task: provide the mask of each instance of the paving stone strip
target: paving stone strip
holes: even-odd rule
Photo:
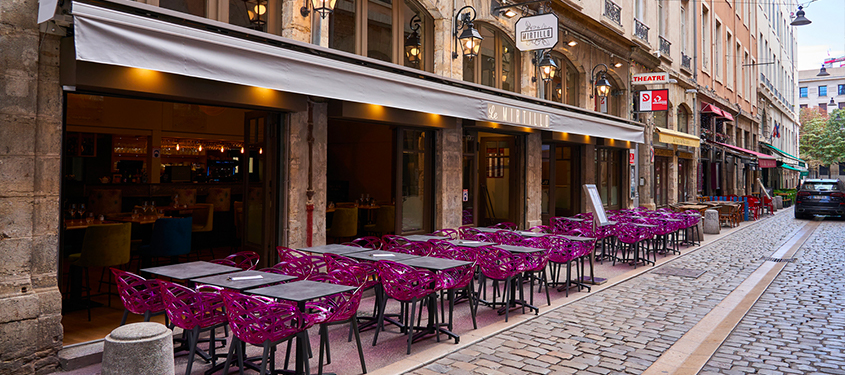
[[[411,372],[411,374],[551,374],[639,374],[648,367],[668,348],[732,291],[787,239],[806,222],[794,220],[793,215],[782,214],[763,220],[669,263],[670,267],[707,270],[698,278],[664,275],[649,272],[552,311],[546,314],[450,354]]]
[[[797,260],[786,266],[781,273],[704,367],[700,374],[845,374],[845,281],[845,221],[824,221],[794,257]]]

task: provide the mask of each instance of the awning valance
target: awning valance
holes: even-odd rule
[[[658,141],[661,142],[691,147],[700,147],[700,138],[693,135],[665,128],[654,127],[658,134]]]
[[[714,143],[726,147],[726,148],[741,152],[752,155],[756,157],[758,161],[758,166],[762,168],[772,168],[777,167],[777,163],[776,158],[772,157],[772,156],[735,146],[718,142],[713,142]]]
[[[702,107],[701,112],[704,113],[708,113],[716,115],[721,117],[723,114],[721,110],[716,106],[712,104],[704,103],[702,103]]]
[[[800,173],[800,176],[808,176],[810,172],[806,169],[802,168],[796,168],[786,164],[782,164],[781,167],[788,170],[796,171]]]
[[[536,129],[577,134],[640,143],[644,142],[643,127],[611,116],[596,114],[527,96],[493,89],[391,64],[390,70],[373,68],[385,64],[376,60],[285,38],[136,2],[111,0],[123,7],[137,8],[143,13],[159,13],[178,17],[222,31],[215,32],[153,18],[79,2],[72,3],[76,60],[94,63],[144,69],[204,79],[275,90],[296,94],[369,104],[471,120],[515,125]],[[271,41],[265,43],[225,34],[227,30],[236,35],[254,35],[256,39]]]
[[[734,121],[734,119],[730,113],[724,110],[722,110],[722,117],[730,121]]]
[[[786,158],[790,160],[785,160],[785,162],[789,162],[789,164],[794,164],[801,167],[806,167],[806,162],[790,154],[785,152],[774,146],[770,144],[765,142],[761,142],[762,145],[766,147]]]

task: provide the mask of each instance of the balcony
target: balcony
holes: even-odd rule
[[[681,67],[691,72],[692,71],[691,66],[691,57],[687,55],[684,53],[682,53]]]
[[[603,15],[608,18],[616,24],[622,27],[621,20],[621,7],[612,1],[610,0],[605,0],[605,4],[604,11]]]
[[[634,19],[635,23],[635,27],[634,34],[635,36],[643,41],[648,42],[648,35],[650,28],[636,18]]]
[[[666,57],[670,57],[671,53],[671,43],[662,36],[659,36],[659,50],[661,54],[661,56],[665,55]]]

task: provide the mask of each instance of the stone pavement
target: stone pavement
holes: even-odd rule
[[[807,221],[794,220],[791,210],[754,224],[665,265],[671,267],[707,271],[698,278],[664,275],[649,272],[542,315],[534,319],[457,351],[415,370],[410,374],[550,374],[639,374],[651,365],[654,361],[762,264],[763,258],[769,256]],[[814,323],[806,327],[824,331]],[[757,345],[772,345],[768,341],[760,340]]]
[[[788,265],[749,312],[703,369],[701,374],[845,374],[845,266],[845,221],[824,221],[795,257],[796,261]]]

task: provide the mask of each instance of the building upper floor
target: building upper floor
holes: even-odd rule
[[[845,108],[845,67],[830,67],[825,69],[827,76],[817,76],[821,71],[816,69],[808,70],[799,70],[798,75],[799,79],[798,84],[798,103],[801,108],[808,108],[817,107],[826,114],[829,110]]]

